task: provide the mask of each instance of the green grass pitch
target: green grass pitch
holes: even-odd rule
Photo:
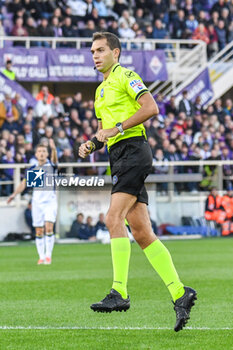
[[[35,246],[23,244],[17,247],[0,247],[0,349],[22,350],[73,349],[102,349],[139,349],[178,350],[187,349],[204,350],[208,349],[225,350],[233,349],[233,239],[211,239],[180,241],[169,241],[165,242],[172,255],[181,279],[185,284],[196,289],[198,293],[198,300],[191,313],[190,328],[177,333],[173,331],[175,316],[169,293],[146,259],[143,253],[136,244],[132,244],[128,289],[131,299],[131,309],[125,313],[100,314],[92,312],[89,307],[91,303],[101,300],[111,287],[112,277],[112,269],[109,245],[92,244],[74,245],[56,245],[54,251],[53,264],[49,266],[36,266],[37,256]]]

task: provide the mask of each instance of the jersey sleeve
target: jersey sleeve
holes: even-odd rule
[[[96,101],[97,101],[99,93],[98,94],[99,90],[97,87],[95,95],[95,114],[98,121],[102,121],[101,115],[99,109],[98,109]]]
[[[126,91],[133,99],[137,101],[143,94],[149,92],[149,91],[145,85],[144,84],[141,78],[138,74],[133,71],[129,70],[127,70],[123,72],[122,77],[123,82],[122,82]]]
[[[96,115],[97,120],[101,122],[102,121],[101,117],[97,112],[95,109]]]

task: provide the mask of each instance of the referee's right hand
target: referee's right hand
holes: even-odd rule
[[[82,158],[86,158],[91,152],[91,143],[92,142],[88,141],[82,144],[81,145],[79,148],[79,156]]]

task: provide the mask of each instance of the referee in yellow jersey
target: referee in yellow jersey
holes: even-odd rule
[[[95,137],[80,146],[79,154],[83,159],[92,152],[101,148],[107,143],[109,153],[112,178],[112,191],[110,207],[106,217],[106,224],[110,233],[113,270],[113,284],[109,294],[101,301],[91,305],[91,309],[99,312],[126,311],[130,306],[130,301],[127,291],[128,270],[131,250],[130,243],[125,225],[125,218],[128,220],[133,236],[144,252],[147,258],[164,282],[171,295],[176,313],[175,331],[181,330],[187,322],[197,294],[195,290],[182,284],[177,273],[168,250],[155,235],[152,229],[147,207],[148,197],[145,187],[144,182],[152,167],[152,153],[147,141],[143,122],[160,112],[155,101],[138,74],[121,66],[119,62],[121,51],[121,45],[117,36],[108,32],[98,32],[93,35],[91,51],[96,69],[103,74],[103,81],[96,90],[95,99],[95,109],[98,120],[98,131]]]

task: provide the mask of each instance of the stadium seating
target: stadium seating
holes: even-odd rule
[[[78,1],[80,7],[74,7],[74,2],[56,1],[48,1],[38,2],[21,0],[16,2],[1,3],[0,34],[24,36],[20,45],[24,45],[26,36],[45,35],[61,37],[91,37],[96,30],[107,30],[119,35],[119,29],[129,29],[121,32],[128,33],[134,38],[159,38],[164,37],[177,38],[194,38],[198,33],[200,40],[200,23],[204,25],[204,31],[209,41],[208,56],[217,52],[211,49],[222,47],[232,40],[232,7],[229,2],[213,1],[189,1],[187,6],[184,1],[136,1],[134,7],[129,7],[128,1]],[[1,114],[1,108],[5,104],[0,102],[0,162],[5,164],[33,162],[33,149],[40,142],[48,143],[48,139],[54,137],[60,162],[70,162],[78,160],[78,148],[81,143],[89,139],[95,134],[97,127],[93,100],[85,101],[78,90],[74,95],[61,100],[59,96],[48,95],[48,99],[41,115],[41,101],[33,108],[23,109],[16,97],[9,102],[10,111],[16,110],[14,120],[8,115]],[[158,102],[160,114],[145,123],[148,139],[155,160],[171,161],[176,160],[231,160],[233,149],[232,130],[233,102],[231,98],[224,100],[219,99],[205,110],[201,108],[198,98],[190,107],[191,114],[186,113],[181,103],[176,107],[173,100],[165,101],[163,96],[158,96]],[[209,188],[208,177],[215,174],[215,166],[205,167],[201,184],[201,188]],[[87,161],[104,161],[108,159],[107,151],[103,149],[91,156]],[[175,175],[198,173],[197,169],[192,166],[175,168]],[[196,192],[199,188],[194,182],[184,186],[179,182],[176,186],[177,191],[185,190]],[[152,172],[157,175],[168,175],[168,166],[156,166]],[[12,170],[1,170],[1,181],[7,181],[12,180]],[[233,175],[233,167],[226,164],[223,168],[223,176],[228,177]],[[1,193],[6,196],[11,190],[7,185],[0,189]],[[166,184],[160,184],[160,191],[167,191]],[[231,187],[231,181],[225,180],[225,188]],[[213,23],[215,32],[210,34],[209,28]],[[219,25],[220,21],[224,22],[224,27],[220,32]],[[100,172],[105,173],[106,169],[102,168]]]

